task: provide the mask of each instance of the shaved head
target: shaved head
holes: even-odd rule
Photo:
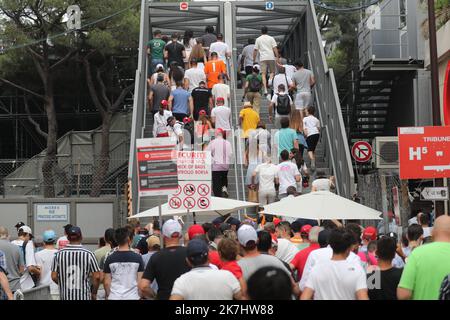
[[[0,238],[6,239],[7,237],[8,239],[9,234],[7,228],[6,228],[2,226],[0,226]]]
[[[450,242],[450,216],[449,216],[444,215],[439,217],[435,220],[435,224],[433,230],[433,235],[434,241],[443,241]]]

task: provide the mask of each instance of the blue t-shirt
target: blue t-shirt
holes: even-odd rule
[[[190,93],[182,88],[178,88],[171,92],[172,97],[173,95],[172,113],[189,114],[189,101]]]
[[[297,140],[297,134],[295,130],[290,128],[282,128],[276,133],[277,137],[276,140],[278,143],[278,154],[280,155],[283,150],[286,150],[290,152],[294,147],[294,140]]]

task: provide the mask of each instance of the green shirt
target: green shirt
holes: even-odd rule
[[[450,272],[450,243],[444,242],[436,242],[423,245],[415,249],[408,258],[399,285],[399,287],[413,291],[412,292],[412,300],[437,300],[439,297],[439,293],[441,285],[444,279]]]
[[[262,90],[262,75],[259,74],[255,76],[256,75],[252,74],[249,74],[251,75],[246,76],[246,80],[248,83],[248,92],[251,92],[250,88],[251,80],[255,77],[261,82],[261,88],[259,92],[263,91]]]
[[[275,140],[278,144],[278,155],[280,155],[283,150],[287,150],[289,153],[294,147],[294,142],[297,138],[297,134],[295,130],[290,128],[281,128],[275,135]]]
[[[162,39],[158,38],[154,38],[148,42],[148,48],[150,48],[151,56],[152,59],[162,59],[164,58],[163,51],[166,44]]]

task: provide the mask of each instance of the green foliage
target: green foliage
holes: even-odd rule
[[[327,60],[329,67],[334,69],[334,71],[338,78],[339,78],[340,75],[344,74],[348,67],[346,62],[347,60],[347,53],[342,49],[339,47],[332,51],[332,53],[328,56]]]

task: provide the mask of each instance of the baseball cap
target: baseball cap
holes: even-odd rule
[[[167,119],[167,125],[169,125],[171,121],[175,119],[175,117],[171,116]]]
[[[188,117],[184,117],[183,119],[183,123],[186,124],[190,122],[192,120]]]
[[[205,110],[200,110],[199,112],[199,116],[203,116],[207,114]]]
[[[257,69],[258,71],[262,69],[261,68],[258,64],[254,64],[256,65],[253,65],[253,69]]]
[[[244,103],[243,107],[252,106],[252,103],[248,101],[244,102]]]
[[[237,236],[238,234],[238,239],[240,244],[245,247],[248,243],[248,242],[253,241],[256,243],[258,238],[256,230],[253,227],[249,225],[243,225],[238,229]]]
[[[168,101],[164,99],[165,100],[161,100],[160,104],[162,105],[160,106],[168,106]]]
[[[218,128],[215,130],[215,134],[216,136],[220,134],[221,135],[223,136],[224,134],[224,130],[222,128]]]
[[[371,226],[369,226],[364,229],[362,237],[367,240],[372,240],[372,241],[377,239],[377,231],[375,227]]]
[[[146,241],[149,248],[151,248],[157,245],[159,246],[161,245],[160,240],[158,236],[153,235],[149,237],[148,237]]]
[[[156,70],[157,69],[163,68],[164,70],[164,68],[163,64],[157,64],[156,66]]]
[[[305,225],[303,226],[302,227],[300,231],[302,235],[303,234],[309,235],[309,233],[312,228],[312,226],[310,225]]]
[[[67,235],[68,237],[75,236],[80,236],[82,235],[81,230],[80,228],[76,226],[73,226],[68,230]]]
[[[18,230],[28,234],[32,235],[32,231],[30,227],[25,225],[23,226],[21,226]]]
[[[188,230],[189,241],[190,240],[191,240],[197,235],[201,234],[205,234],[205,232],[202,226],[197,224],[193,224],[195,225],[190,226]]]
[[[224,103],[224,101],[225,101],[223,97],[219,97],[216,99],[216,103],[220,102]]]
[[[55,231],[51,230],[46,230],[43,234],[43,241],[45,242],[49,242],[56,241],[57,236],[56,235]]]
[[[187,248],[187,257],[192,259],[193,258],[199,258],[207,256],[209,251],[206,242],[200,239],[194,239],[188,243]]]
[[[170,238],[174,237],[174,234],[178,233],[178,237],[181,234],[182,228],[180,224],[176,221],[172,219],[169,219],[164,223],[162,228],[162,232],[165,237]]]
[[[274,218],[273,221],[274,225],[277,226],[282,220],[278,218]]]

